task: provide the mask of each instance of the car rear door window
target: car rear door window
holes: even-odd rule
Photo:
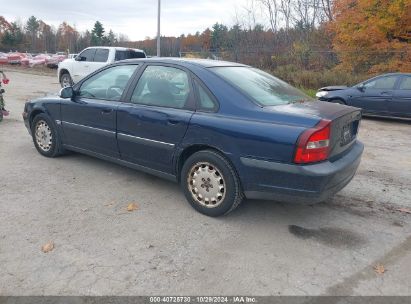
[[[148,66],[140,78],[131,98],[132,103],[155,106],[174,108],[185,108],[189,100],[190,92],[189,77],[185,71],[173,67],[159,66]]]
[[[87,49],[78,55],[81,59],[81,61],[87,61],[89,62],[94,60],[94,56],[96,51],[96,49]]]
[[[373,89],[390,90],[394,89],[396,81],[397,81],[398,77],[399,76],[387,76],[385,77],[381,77],[370,81],[365,84],[365,87],[368,88]]]
[[[97,62],[107,62],[109,54],[109,50],[107,49],[97,49],[94,57],[94,61]]]
[[[117,61],[129,59],[146,58],[146,56],[144,52],[141,52],[133,50],[117,50],[115,54],[115,61]]]
[[[95,99],[116,101],[120,99],[124,91],[129,80],[138,66],[139,65],[121,65],[108,68],[94,75],[85,81],[81,86],[79,92],[80,97]]]
[[[199,81],[195,80],[194,82],[197,90],[198,102],[198,106],[199,110],[209,112],[214,112],[218,109],[218,105],[214,97],[201,85]]]
[[[399,87],[400,90],[411,90],[411,77],[409,76],[407,76],[403,78]]]

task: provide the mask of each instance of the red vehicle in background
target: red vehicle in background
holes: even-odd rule
[[[1,53],[0,51],[0,63],[1,65],[9,63],[8,62],[7,54],[5,53]]]
[[[22,60],[26,58],[26,55],[22,53],[16,52],[12,53],[9,53],[7,57],[8,63],[14,65],[23,63],[22,62]]]
[[[27,53],[13,52],[8,53],[0,53],[0,64],[20,65],[28,67],[32,67],[40,65],[44,65],[50,68],[57,68],[59,63],[66,59],[67,59],[67,55],[63,52],[59,52],[55,54],[51,54],[43,53],[34,55]]]

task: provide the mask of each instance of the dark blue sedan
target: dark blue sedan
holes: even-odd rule
[[[180,183],[187,199],[196,210],[210,216],[218,216],[234,210],[244,198],[257,199],[269,199],[297,202],[317,202],[326,200],[349,183],[357,170],[364,146],[356,139],[362,113],[357,108],[311,100],[308,96],[284,82],[255,68],[230,62],[203,60],[162,59],[154,58],[119,62],[105,67],[88,76],[72,87],[64,88],[58,97],[48,97],[26,102],[23,117],[38,152],[47,157],[55,157],[67,151],[74,151],[94,156],[159,176]]]
[[[362,108],[364,115],[403,118],[407,119],[411,117],[411,74],[399,73],[393,73],[378,76],[351,87],[341,86],[330,86],[322,88],[316,94],[319,100],[349,105]]]

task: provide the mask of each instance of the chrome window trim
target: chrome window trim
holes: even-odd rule
[[[62,121],[63,126],[65,124],[66,124],[70,125],[84,128],[97,131],[105,132],[110,134],[114,134],[117,132],[108,130],[92,127],[83,125],[69,122],[65,121]]]
[[[136,139],[136,140],[140,141],[144,141],[157,144],[166,145],[172,147],[176,146],[175,145],[175,144],[163,142],[162,141],[158,141],[150,139],[140,137],[127,134],[122,133],[118,133],[118,135],[123,136],[130,138]]]
[[[136,142],[144,142],[148,144],[160,146],[166,146],[169,148],[174,148],[175,144],[159,141],[140,137],[122,133],[117,133],[117,137],[125,137],[130,139]],[[64,125],[65,124],[86,129],[99,132],[103,132],[111,135],[116,134],[116,132],[108,130],[92,127],[74,123],[69,122],[65,121],[60,122]]]

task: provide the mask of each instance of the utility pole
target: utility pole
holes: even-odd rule
[[[158,12],[157,29],[157,56],[159,57],[161,56],[160,47],[160,24],[161,6],[161,0],[158,0]]]

